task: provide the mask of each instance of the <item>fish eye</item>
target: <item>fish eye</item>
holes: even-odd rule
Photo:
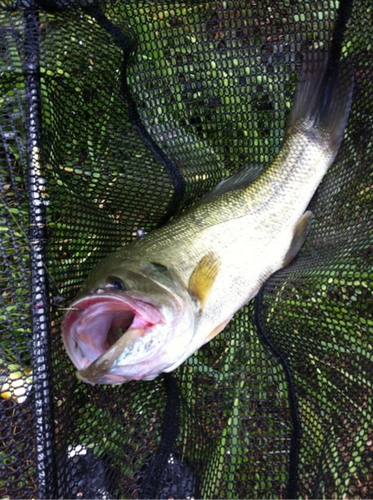
[[[106,288],[113,288],[113,289],[121,291],[121,290],[125,290],[125,286],[123,282],[120,278],[113,276],[111,276],[106,279]]]

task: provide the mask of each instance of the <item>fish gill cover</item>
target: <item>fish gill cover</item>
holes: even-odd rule
[[[183,2],[61,1],[1,0],[0,5],[1,262],[0,413],[0,494],[12,498],[240,498],[287,497],[368,498],[373,496],[372,347],[372,267],[373,55],[372,6],[370,0],[356,0],[349,15],[350,2],[272,1]],[[61,318],[94,265],[117,248],[148,233],[194,203],[220,181],[243,168],[264,168],[279,152],[303,59],[311,50],[337,50],[354,78],[354,94],[349,118],[338,155],[311,201],[313,227],[297,259],[267,282],[256,299],[237,313],[224,331],[184,362],[176,371],[149,382],[129,382],[120,386],[90,386],[78,381],[61,339]]]

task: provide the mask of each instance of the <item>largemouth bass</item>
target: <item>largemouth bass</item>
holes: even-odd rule
[[[95,267],[65,316],[62,327],[62,337],[67,351],[77,370],[78,378],[91,384],[120,384],[129,380],[151,380],[161,373],[172,371],[204,344],[221,332],[237,311],[256,295],[263,283],[276,271],[290,263],[300,249],[310,229],[311,213],[305,210],[328,168],[332,164],[341,143],[351,104],[352,79],[340,71],[331,75],[326,62],[309,64],[301,73],[282,146],[275,160],[259,176],[254,169],[240,172],[223,181],[194,206],[167,224],[110,255]]]

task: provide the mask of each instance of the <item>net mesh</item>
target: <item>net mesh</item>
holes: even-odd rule
[[[243,308],[221,334],[189,358],[177,371],[150,382],[130,382],[119,387],[89,386],[78,381],[61,341],[60,325],[64,312],[95,263],[142,232],[147,233],[187,207],[225,177],[244,167],[266,165],[279,151],[303,56],[312,48],[329,48],[337,15],[338,2],[285,1],[163,2],[4,1],[0,2],[0,175],[1,289],[0,386],[0,494],[14,498],[180,498],[345,497],[366,498],[373,497],[372,366],[372,250],[373,66],[372,6],[370,0],[355,1],[343,40],[342,55],[353,65],[355,85],[351,112],[340,151],[310,204],[314,215],[312,230],[295,263],[275,274],[252,302]]]

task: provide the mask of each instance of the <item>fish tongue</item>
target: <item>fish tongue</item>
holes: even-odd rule
[[[115,365],[117,360],[126,348],[134,341],[145,333],[145,331],[142,327],[137,329],[130,329],[123,335],[100,356],[85,369],[77,371],[77,377],[81,380],[89,383],[93,385],[100,382],[100,379],[110,372]]]

